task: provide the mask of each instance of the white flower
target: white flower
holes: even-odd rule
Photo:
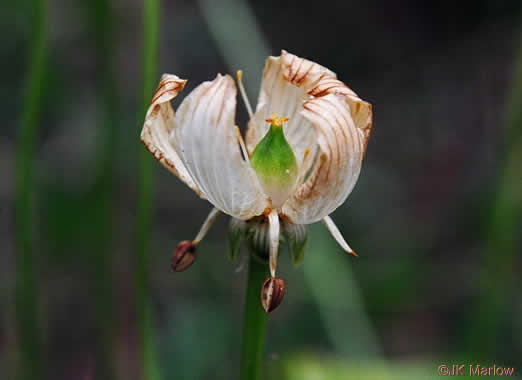
[[[263,214],[269,222],[271,276],[275,276],[281,222],[288,225],[302,225],[322,221],[346,252],[354,253],[345,241],[329,215],[346,200],[358,178],[372,126],[371,105],[361,99],[329,70],[315,63],[283,51],[280,57],[268,57],[264,71],[262,84],[256,111],[252,113],[238,74],[239,87],[251,116],[244,144],[240,133],[234,122],[237,90],[233,77],[219,75],[212,81],[202,83],[185,98],[175,114],[169,102],[184,88],[186,81],[169,74],[163,75],[147,112],[141,138],[154,157],[195,191],[200,197],[209,201],[214,207],[193,243],[197,244],[204,237],[219,211],[241,220],[247,220]],[[284,121],[284,135],[295,157],[297,174],[282,187],[275,186],[253,168],[251,161],[253,152],[271,127],[266,121],[274,114],[286,118],[271,122],[281,127]]]

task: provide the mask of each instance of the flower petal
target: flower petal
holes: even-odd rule
[[[364,145],[364,150],[365,152],[371,134],[372,124],[372,109],[371,104],[362,100],[348,87],[334,76],[324,75],[320,79],[309,91],[308,94],[313,97],[321,97],[330,94],[340,94],[344,96],[350,107],[350,113],[354,121],[355,127],[363,131],[365,140]]]
[[[177,176],[199,195],[204,198],[199,189],[194,182],[180,158],[178,154],[169,141],[169,135],[174,126],[174,113],[169,101],[176,97],[180,91],[184,89],[186,81],[174,75],[168,74],[164,74],[161,79],[150,106],[147,112],[145,122],[141,134],[141,139],[147,148],[153,155],[158,160],[168,169]]]
[[[175,126],[170,135],[170,141],[180,156],[190,175],[203,195],[217,208],[227,214],[243,220],[261,214],[267,206],[267,200],[258,181],[256,174],[248,162],[243,159],[241,155],[234,123],[237,91],[233,79],[229,76],[218,75],[215,80],[203,83],[199,86],[182,102],[175,116]]]
[[[269,127],[265,120],[270,118],[273,113],[290,119],[284,126],[285,135],[293,150],[299,165],[301,165],[306,150],[310,149],[310,154],[315,155],[317,145],[315,141],[315,131],[311,123],[301,113],[303,102],[309,99],[308,91],[316,81],[326,74],[336,76],[327,69],[315,63],[288,53],[283,50],[280,57],[269,57],[266,62],[256,111],[249,125],[246,137],[247,148],[252,152],[258,143],[265,135]]]
[[[284,205],[282,210],[294,223],[303,224],[313,223],[322,219],[332,212],[345,201],[357,181],[361,166],[367,139],[366,131],[356,127],[351,112],[349,101],[344,93],[331,93],[320,97],[311,99],[304,104],[303,116],[312,122],[316,130],[318,146],[320,150],[312,173],[307,181],[298,187],[297,191],[293,193]]]
[[[341,247],[344,250],[352,255],[357,257],[358,255],[353,251],[345,240],[338,228],[332,219],[328,216],[326,216],[322,221],[325,225],[331,234]]]

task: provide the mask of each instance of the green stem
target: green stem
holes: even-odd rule
[[[262,380],[263,358],[267,321],[267,316],[262,307],[260,301],[260,296],[261,286],[269,274],[268,265],[260,263],[250,254],[249,264],[248,283],[245,306],[244,316],[243,339],[241,357],[241,380]]]
[[[154,344],[152,323],[151,308],[149,301],[149,270],[147,254],[152,210],[153,182],[151,160],[150,155],[140,142],[138,149],[137,207],[136,244],[136,304],[138,337],[140,343],[143,378],[148,380],[159,378],[159,374]],[[148,104],[153,94],[156,78],[158,55],[159,0],[144,0],[144,34],[143,57],[143,81],[142,106],[138,122],[140,130]]]
[[[16,266],[16,303],[17,331],[19,342],[19,369],[18,374],[20,379],[33,379],[42,377],[41,343],[41,336],[38,324],[38,295],[34,265],[32,228],[33,230],[32,205],[34,190],[34,167],[37,131],[44,97],[43,93],[46,65],[46,4],[44,0],[34,0],[32,8],[32,20],[33,30],[27,93],[20,123],[16,161],[15,218]]]
[[[97,175],[96,182],[92,190],[94,199],[98,205],[96,212],[96,222],[90,252],[91,290],[95,303],[97,343],[96,350],[96,378],[101,379],[118,379],[117,367],[115,359],[115,323],[113,302],[112,266],[114,253],[112,249],[114,216],[113,215],[114,181],[116,174],[114,157],[118,155],[118,109],[117,78],[114,68],[114,27],[117,23],[109,0],[94,0],[87,3],[88,9],[90,32],[95,41],[96,63],[100,74],[97,78],[100,105],[103,110],[103,117],[98,124],[101,143],[96,154]]]
[[[488,230],[485,236],[487,249],[484,254],[480,283],[480,297],[477,302],[476,311],[473,315],[475,323],[470,325],[470,346],[474,351],[475,356],[479,355],[486,359],[491,357],[505,346],[500,338],[511,318],[510,313],[513,307],[510,301],[516,297],[517,279],[516,262],[522,240],[519,235],[522,227],[522,194],[520,190],[520,165],[522,158],[522,44],[519,48],[519,56],[515,66],[515,72],[513,78],[513,88],[510,95],[511,99],[507,111],[507,125],[505,133],[505,141],[500,164],[497,189],[493,199],[487,222]]]

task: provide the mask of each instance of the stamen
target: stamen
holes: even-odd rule
[[[239,89],[243,100],[247,109],[248,114],[251,120],[253,116],[253,112],[244,87],[242,81],[242,71],[238,69],[237,74],[237,80]]]
[[[235,127],[238,140],[244,157],[247,162],[250,163],[249,155],[247,150],[239,128],[237,125]]]
[[[358,257],[358,256],[349,246],[344,239],[341,233],[338,228],[333,221],[329,216],[326,216],[322,221],[328,229],[332,235],[338,243],[343,249],[344,250],[349,253],[356,257]]]
[[[270,241],[269,260],[270,272],[272,277],[275,277],[278,255],[279,246],[280,230],[279,216],[276,210],[272,210],[268,216],[269,222],[269,235]]]
[[[216,208],[214,207],[208,215],[201,228],[196,237],[192,242],[196,246],[205,236],[215,221],[220,211]]]

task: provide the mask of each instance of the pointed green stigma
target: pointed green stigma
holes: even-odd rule
[[[272,203],[274,207],[280,207],[288,197],[289,193],[293,190],[297,178],[298,170],[296,159],[291,147],[286,140],[283,130],[283,123],[289,120],[286,118],[279,118],[277,115],[273,114],[271,119],[265,120],[270,123],[270,128],[266,134],[256,147],[250,159],[252,166],[255,170],[262,186],[268,196],[272,199]]]

